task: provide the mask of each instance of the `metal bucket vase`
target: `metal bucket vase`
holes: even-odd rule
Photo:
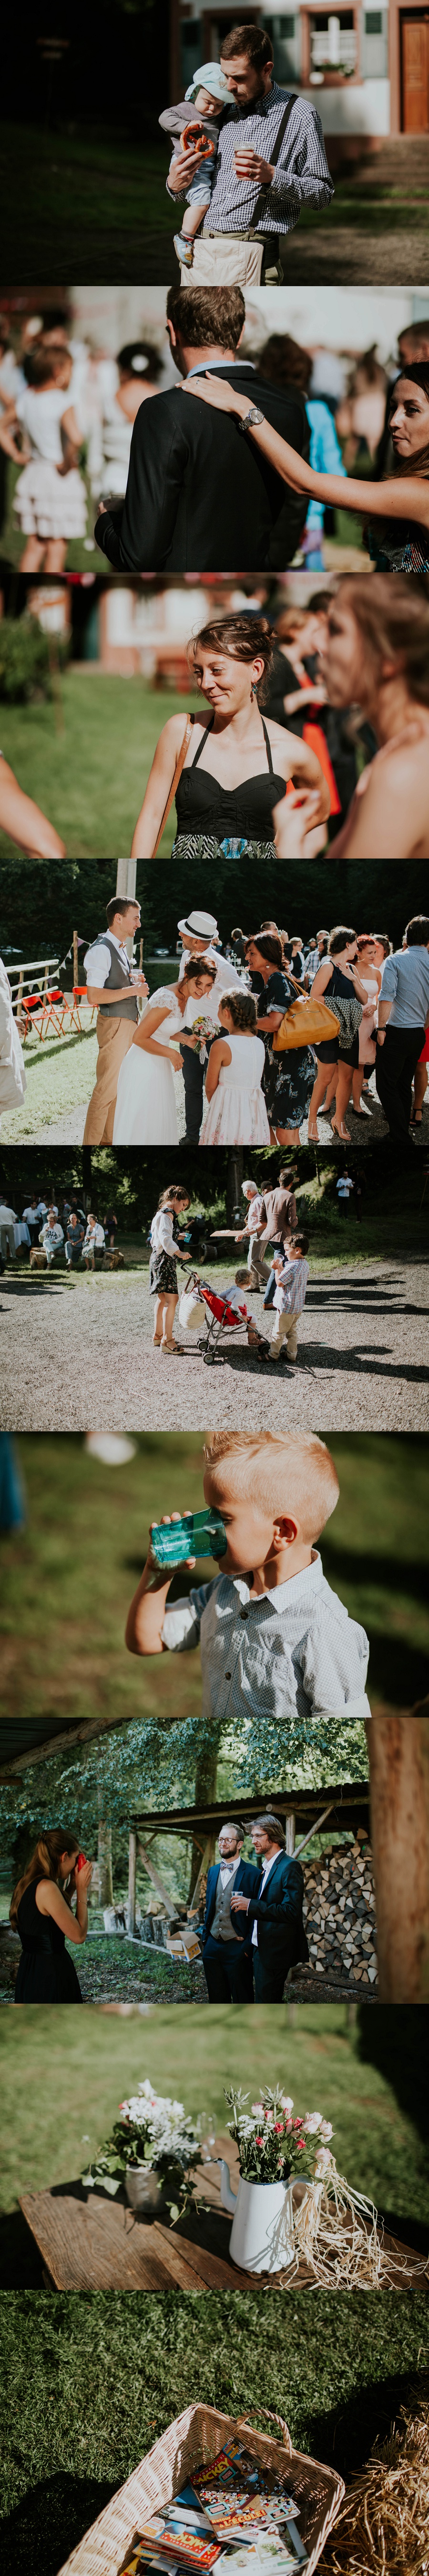
[[[221,2196],[223,2206],[234,2215],[229,2248],[232,2261],[242,2270],[252,2273],[275,2273],[289,2267],[295,2259],[292,2200],[293,2178],[272,2183],[246,2180],[241,2176],[237,2196],[232,2193],[228,2164],[221,2159]]]
[[[125,2188],[127,2201],[133,2210],[151,2218],[160,2213],[162,2205],[162,2193],[156,2172],[146,2165],[128,2167],[125,2174]]]

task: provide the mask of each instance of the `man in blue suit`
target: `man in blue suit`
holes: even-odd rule
[[[252,1925],[247,1923],[245,1913],[232,1920],[231,1899],[233,1890],[238,1891],[245,1907],[247,1898],[256,1892],[260,1883],[260,1871],[241,1859],[245,1828],[236,1820],[227,1820],[221,1829],[218,1840],[219,1861],[208,1870],[203,1952],[203,1962],[210,2003],[229,2001],[236,2003],[253,2002],[253,1954],[251,1934]]]
[[[286,1855],[284,1833],[280,1820],[271,1812],[254,1820],[250,1830],[255,1851],[262,1864],[262,1874],[258,1874],[256,1889],[241,1891],[237,1877],[231,1897],[231,1915],[234,1922],[243,1921],[244,1931],[251,1930],[251,1947],[256,2002],[277,2003],[282,2001],[285,1981],[290,1966],[309,1957],[308,1945],[303,1925],[302,1909],[304,1889],[303,1871],[298,1860]]]

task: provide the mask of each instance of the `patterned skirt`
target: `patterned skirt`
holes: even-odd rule
[[[150,1258],[149,1277],[150,1295],[158,1296],[163,1291],[167,1294],[178,1294],[177,1267],[175,1258],[162,1249],[152,1252]]]
[[[171,856],[183,860],[215,860],[223,855],[231,860],[245,856],[262,863],[276,858],[275,843],[263,843],[252,841],[226,838],[221,842],[214,836],[178,835],[174,843]]]

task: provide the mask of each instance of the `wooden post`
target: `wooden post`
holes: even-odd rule
[[[136,1868],[137,1838],[135,1828],[131,1828],[129,1834],[129,1861],[128,1886],[129,1932],[134,1938],[136,1926]]]
[[[383,1709],[366,1723],[370,1770],[371,1826],[375,1886],[380,2002],[398,2005],[422,2004],[429,2002],[429,1706],[419,1714]]]
[[[77,930],[73,930],[73,983],[74,987],[78,987],[79,979],[78,944],[78,937]]]
[[[287,1855],[293,1855],[295,1848],[295,1838],[296,1822],[294,1810],[289,1810],[285,1816],[285,1847]]]
[[[199,1897],[201,1882],[215,1859],[216,1849],[216,1834],[211,1833],[205,1843],[192,1896],[188,1904],[187,1911],[189,1917],[199,1910]]]
[[[180,15],[179,0],[170,0],[169,15],[169,66],[170,88],[170,104],[180,97],[181,61],[180,32]]]

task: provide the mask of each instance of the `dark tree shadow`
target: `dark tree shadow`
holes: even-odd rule
[[[380,2006],[374,2017],[363,2002],[358,2011],[357,2042],[360,2059],[377,2067],[386,2080],[405,2114],[413,2121],[426,2145],[429,2139],[429,2007],[421,2006],[408,2007]],[[429,2196],[429,2163],[428,2159],[428,2200]]]

